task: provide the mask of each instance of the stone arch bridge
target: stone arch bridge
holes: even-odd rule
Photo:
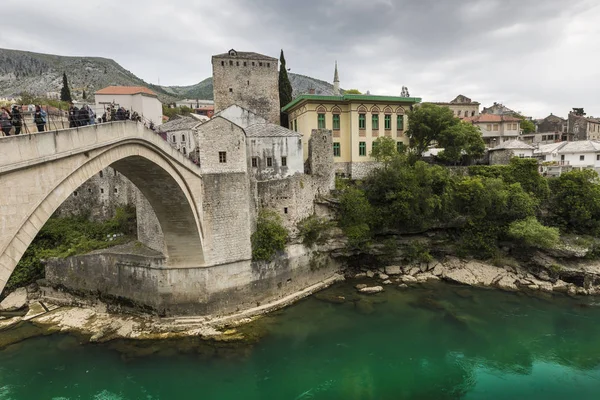
[[[157,134],[134,122],[125,121],[57,131],[0,138],[0,293],[27,248],[51,215],[79,186],[104,168],[110,166],[133,182],[149,202],[157,217],[164,236],[163,261],[142,268],[134,262],[113,261],[118,276],[107,280],[108,290],[113,297],[126,297],[158,309],[177,303],[180,312],[188,305],[208,302],[211,292],[226,292],[239,286],[240,281],[220,279],[225,275],[241,277],[250,274],[251,249],[250,244],[250,212],[248,208],[233,206],[232,201],[241,198],[243,204],[249,204],[250,190],[240,191],[240,186],[249,189],[247,172],[204,174],[202,169],[174,149]],[[228,189],[230,182],[238,183]],[[247,276],[241,280],[252,280]]]

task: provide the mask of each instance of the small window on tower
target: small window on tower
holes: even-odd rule
[[[259,66],[262,67],[263,65],[263,63],[261,62],[259,62]]]
[[[288,207],[284,207],[284,214],[288,214]]]
[[[115,187],[114,189],[114,193],[117,194],[118,192],[118,188]]]
[[[252,157],[251,162],[252,162],[252,166],[253,168],[257,168],[258,166],[258,157]]]
[[[229,88],[229,92],[232,93],[233,93],[233,88]]]
[[[239,61],[236,61],[236,66],[239,66]]]
[[[102,178],[103,178],[103,171],[100,171],[99,173],[99,177]]]
[[[245,67],[247,66],[247,62],[244,61],[243,64],[244,68]]]
[[[268,157],[267,160],[267,167],[272,167],[273,161],[274,160],[270,157]]]
[[[230,67],[231,66],[233,66],[233,62],[231,59],[229,62]]]
[[[286,167],[287,165],[287,157],[285,156],[284,155],[281,159],[281,165],[282,167]]]
[[[250,83],[248,79],[247,83],[248,87]]]
[[[270,63],[267,63],[267,67],[270,67]]]
[[[228,162],[226,160],[226,152],[219,152],[219,161],[220,163],[224,163]]]
[[[73,194],[74,197],[77,197],[78,196],[78,192],[76,191],[74,191]]]
[[[221,61],[221,65],[224,66],[225,64],[225,62],[223,61]]]
[[[255,62],[252,62],[252,66],[255,66]]]
[[[102,187],[100,190],[101,195],[102,194],[104,193],[104,189]]]

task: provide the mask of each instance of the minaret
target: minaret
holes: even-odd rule
[[[335,65],[334,80],[333,91],[333,95],[338,96],[340,95],[340,91],[339,78],[337,66],[337,62],[336,60]]]

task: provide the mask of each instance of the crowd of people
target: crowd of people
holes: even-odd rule
[[[27,127],[24,121],[23,115],[18,105],[13,105],[11,110],[6,107],[2,107],[0,111],[0,127],[5,136],[10,136],[14,127],[14,135],[18,135],[21,133],[23,126],[27,129]],[[45,126],[47,122],[47,114],[40,105],[36,105],[33,114],[33,121],[37,128],[38,132],[42,132],[45,130]]]
[[[138,122],[142,122],[142,117],[135,111],[131,112],[123,107],[119,107],[113,104],[108,106],[102,116],[97,118],[96,114],[90,106],[85,103],[80,109],[71,102],[68,112],[68,116],[69,128],[72,128],[109,122],[130,120]],[[31,133],[24,120],[23,114],[21,110],[21,106],[15,104],[11,107],[0,107],[0,128],[5,136],[17,135],[21,134],[24,127],[27,133]],[[40,105],[36,105],[32,117],[38,132],[44,132],[47,124],[47,113]],[[151,122],[150,130],[154,128]]]

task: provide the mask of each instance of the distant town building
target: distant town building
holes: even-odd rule
[[[567,131],[567,120],[552,114],[543,119],[536,121],[536,132],[522,134],[521,138],[524,142],[535,145],[540,144],[547,144],[556,142],[572,140]]]
[[[492,106],[488,107],[484,107],[482,111],[480,112],[483,114],[504,115],[514,115],[519,113],[507,107],[500,103],[494,102]]]
[[[535,147],[515,139],[504,142],[489,150],[490,165],[505,165],[509,163],[511,158],[515,157],[524,158],[533,158]]]
[[[480,114],[479,116],[466,118],[464,120],[465,122],[469,122],[478,127],[481,131],[485,145],[489,148],[493,148],[505,142],[513,140],[519,137],[521,132],[520,124],[521,120],[510,115],[484,114]]]
[[[378,137],[386,136],[394,139],[398,146],[408,144],[406,133],[408,122],[407,113],[415,104],[420,102],[421,98],[415,98],[353,94],[338,96],[328,96],[305,94],[297,97],[281,110],[289,115],[290,124],[289,128],[302,134],[304,145],[304,158],[308,158],[307,143],[313,129],[333,129],[333,150],[336,173],[353,178],[360,178],[365,176],[376,164],[370,156],[374,143]]]
[[[175,103],[176,107],[187,107],[192,109],[196,109],[201,107],[204,106],[214,106],[214,102],[213,100],[191,99],[185,99],[183,100],[177,100]]]
[[[480,103],[472,100],[464,95],[458,95],[455,99],[449,102],[437,102],[431,103],[441,106],[450,108],[453,112],[456,117],[463,119],[463,118],[476,117],[480,115],[479,106],[480,108]]]
[[[538,146],[540,147],[535,150],[534,154],[542,163],[542,172],[547,175],[556,176],[573,169],[593,169],[597,172],[600,171],[600,142],[588,140],[581,140],[583,141],[562,142]]]
[[[151,90],[145,87],[119,86],[110,86],[95,92],[95,99],[96,104],[95,111],[97,116],[101,116],[109,105],[114,105],[122,107],[131,112],[137,112],[147,124],[151,122],[157,126],[162,124],[163,119],[162,108],[162,104],[158,99],[157,95]]]
[[[217,113],[232,105],[236,104],[264,118],[271,123],[280,125],[280,106],[278,80],[278,59],[253,52],[239,52],[232,49],[226,53],[213,56],[212,58],[215,111]]]

